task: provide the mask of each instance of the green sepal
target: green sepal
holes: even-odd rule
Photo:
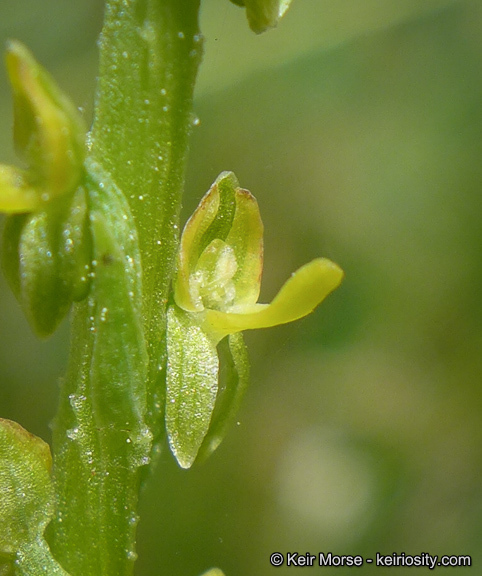
[[[224,382],[220,382],[218,394],[211,424],[198,454],[197,461],[202,461],[209,457],[218,447],[226,435],[229,429],[234,422],[249,384],[249,362],[247,350],[242,333],[236,333],[221,341],[218,346],[221,367],[220,373],[225,375]]]
[[[215,345],[196,323],[192,323],[192,316],[174,305],[168,309],[167,322],[167,368],[166,391],[166,428],[170,447],[181,468],[189,468],[193,463],[209,428],[217,394],[218,384],[218,359]]]
[[[250,26],[253,31],[259,34],[273,27],[276,27],[279,21],[283,16],[289,7],[292,0],[230,0],[235,4],[239,6],[245,6],[248,20]]]
[[[52,334],[69,309],[73,301],[79,301],[87,295],[90,281],[91,240],[87,214],[88,210],[85,191],[80,186],[73,195],[59,200],[56,204],[40,211],[27,214],[15,214],[6,219],[2,252],[2,264],[9,284],[20,303],[34,331],[42,338]]]
[[[53,557],[43,535],[47,525],[54,513],[54,492],[50,474],[52,462],[49,446],[41,439],[29,433],[18,424],[8,420],[0,419],[0,554],[7,561],[4,572],[8,574],[10,569],[15,565],[15,573],[21,576],[63,576],[67,574]]]

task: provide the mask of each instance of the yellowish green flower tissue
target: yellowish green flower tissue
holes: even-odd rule
[[[88,204],[84,186],[85,128],[81,117],[74,105],[57,86],[52,78],[35,60],[28,50],[19,42],[8,42],[6,59],[12,89],[14,109],[14,140],[17,151],[27,164],[26,169],[0,164],[0,210],[10,215],[6,220],[2,245],[2,263],[6,276],[34,331],[41,337],[50,336],[69,309],[72,302],[83,299],[88,293],[91,256],[90,233],[88,227]]]
[[[80,180],[85,152],[85,128],[82,118],[71,101],[62,92],[50,76],[35,60],[29,51],[21,43],[12,41],[7,44],[6,63],[12,88],[14,109],[14,139],[17,152],[26,162],[28,166],[27,170],[0,164],[0,211],[8,213],[23,213],[41,209],[53,199],[74,191]]]
[[[260,289],[263,258],[263,227],[257,203],[251,193],[239,187],[236,177],[231,172],[223,172],[217,179],[185,226],[181,240],[174,286],[174,303],[168,311],[168,357],[166,423],[170,446],[180,465],[187,468],[192,465],[209,430],[218,389],[218,360],[216,346],[226,336],[232,337],[244,330],[269,327],[293,321],[307,315],[331,292],[341,283],[343,272],[335,263],[323,258],[316,259],[297,270],[285,284],[270,305],[257,303]],[[248,374],[240,361],[232,358],[238,373]],[[230,343],[230,351],[241,351],[239,339]]]

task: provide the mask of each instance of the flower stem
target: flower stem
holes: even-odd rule
[[[100,73],[92,137],[91,154],[105,169],[127,197],[137,229],[142,262],[143,286],[143,318],[150,359],[150,382],[155,385],[164,357],[164,344],[166,302],[177,249],[179,233],[178,228],[189,137],[193,123],[192,106],[194,86],[202,55],[202,39],[198,23],[200,0],[107,0],[105,22],[100,41]]]
[[[54,423],[54,473],[58,502],[57,515],[50,527],[49,538],[55,557],[72,576],[120,576],[132,574],[135,557],[135,537],[140,476],[163,429],[166,305],[177,247],[179,215],[188,142],[192,121],[192,101],[194,84],[202,52],[202,42],[198,27],[199,0],[107,0],[104,26],[100,40],[100,68],[94,122],[90,138],[84,185],[88,199],[93,248],[90,296],[75,306],[69,371],[62,384],[59,411]]]

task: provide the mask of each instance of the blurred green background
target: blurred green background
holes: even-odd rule
[[[225,0],[203,0],[202,29],[208,39],[194,109],[201,122],[193,134],[183,218],[187,217],[219,172],[229,168],[257,196],[265,225],[265,273],[261,299],[268,302],[293,270],[319,254],[337,261],[347,274],[343,285],[316,313],[296,324],[247,335],[252,361],[252,382],[237,425],[211,460],[187,472],[180,470],[166,451],[143,495],[137,573],[144,576],[166,574],[193,576],[216,564],[230,576],[259,576],[288,573],[288,567],[274,568],[269,565],[270,552],[357,554],[471,554],[474,574],[482,574],[482,429],[480,417],[482,402],[482,4],[477,0],[297,0],[279,28],[259,38],[248,31],[243,11]],[[0,3],[0,41],[13,36],[25,42],[91,119],[96,73],[96,39],[102,20],[102,0],[19,0]],[[68,325],[45,344],[34,339],[3,279],[0,284],[0,413],[49,440],[48,424],[55,412],[58,381],[66,365]],[[11,105],[5,70],[0,71],[0,145],[2,161],[14,161],[11,139]],[[384,574],[383,568],[365,566],[357,572]],[[323,568],[323,574],[345,574],[345,568]],[[426,573],[427,568],[410,568],[410,574]],[[451,574],[467,573],[468,568],[451,568]],[[390,574],[405,574],[405,568],[390,568]]]

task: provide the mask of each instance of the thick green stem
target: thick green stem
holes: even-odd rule
[[[143,314],[150,359],[150,379],[153,383],[163,357],[163,338],[165,323],[165,307],[178,239],[179,215],[189,135],[192,127],[192,101],[194,84],[202,54],[202,40],[198,26],[199,0],[111,0],[107,2],[105,25],[100,40],[100,73],[91,153],[110,175],[127,197],[134,217],[139,237],[143,274]]]
[[[59,411],[54,424],[54,470],[59,512],[50,527],[49,539],[55,556],[72,576],[126,576],[132,574],[135,557],[135,536],[139,482],[142,469],[148,462],[153,443],[162,432],[164,385],[162,377],[165,360],[165,310],[177,246],[179,215],[189,132],[192,124],[192,94],[203,45],[198,29],[199,0],[108,0],[100,45],[100,70],[94,125],[91,134],[84,183],[89,201],[90,225],[93,239],[92,284],[90,296],[75,307],[70,368],[62,385]]]

